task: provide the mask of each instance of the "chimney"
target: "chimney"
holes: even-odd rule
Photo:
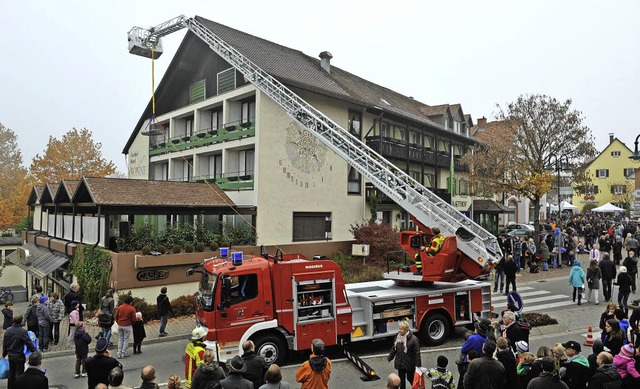
[[[609,133],[609,136],[610,144],[613,142],[614,138],[614,133]]]
[[[477,127],[480,128],[485,127],[487,123],[487,119],[483,116],[482,118],[477,119]]]
[[[321,67],[325,70],[330,73],[330,62],[333,57],[331,53],[327,51],[324,51],[319,54],[319,56],[321,60]]]

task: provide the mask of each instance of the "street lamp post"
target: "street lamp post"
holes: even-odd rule
[[[562,213],[562,209],[560,195],[561,197],[560,188],[560,172],[570,170],[568,156],[559,156],[555,154],[549,154],[549,163],[547,166],[547,170],[555,170],[557,177],[557,190],[558,212],[561,216]]]

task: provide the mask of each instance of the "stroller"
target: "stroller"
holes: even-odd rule
[[[539,260],[535,255],[531,255],[528,251],[525,255],[526,263],[528,265],[530,274],[531,273],[537,273],[540,271]]]

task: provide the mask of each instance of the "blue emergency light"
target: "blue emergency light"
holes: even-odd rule
[[[242,265],[243,259],[243,252],[232,252],[231,255],[232,264],[235,266],[237,266]]]
[[[229,247],[222,247],[219,249],[220,257],[223,258],[227,258],[229,255]]]

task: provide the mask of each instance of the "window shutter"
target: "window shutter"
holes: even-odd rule
[[[609,177],[609,169],[607,169],[605,170],[606,176],[604,177]]]
[[[600,176],[600,170],[596,170],[595,175],[596,178],[599,178]]]
[[[235,68],[231,68],[218,73],[218,95],[235,89],[236,85]]]
[[[205,87],[206,89],[206,84],[204,79],[202,80],[191,84],[190,89],[190,104],[193,104],[202,101],[206,98]]]

